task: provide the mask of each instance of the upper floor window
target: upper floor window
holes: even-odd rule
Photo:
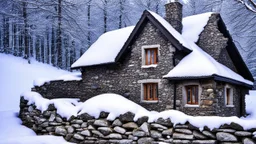
[[[158,83],[143,83],[143,96],[144,94],[143,100],[146,101],[157,101],[158,99]]]
[[[150,49],[145,49],[145,65],[151,65],[159,63],[158,62],[158,49],[156,48],[148,48]]]
[[[198,89],[198,85],[187,85],[189,86],[185,86],[186,94],[186,103],[189,104],[194,105],[198,105],[198,94],[199,96],[198,91],[199,91]]]
[[[229,106],[233,106],[233,89],[229,87],[225,87],[225,105]]]
[[[160,45],[144,45],[146,46],[142,46],[141,56],[142,60],[142,68],[146,68],[157,67],[159,61],[160,49]]]

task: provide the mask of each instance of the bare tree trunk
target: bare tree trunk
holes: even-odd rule
[[[53,26],[52,27],[52,32],[51,36],[52,34],[51,41],[51,62],[53,66],[56,66],[56,62],[55,64],[56,60],[56,49],[55,44],[56,46],[55,41],[55,30]]]
[[[25,59],[29,59],[30,55],[29,54],[29,43],[28,39],[29,37],[28,28],[29,28],[28,24],[27,9],[27,4],[26,2],[22,2],[23,8],[23,12],[24,28],[24,45],[25,53],[24,57]]]
[[[63,68],[62,61],[62,36],[61,38],[62,34],[61,28],[62,22],[62,8],[61,10],[62,6],[61,7],[62,3],[62,0],[58,0],[58,21],[57,36],[57,47],[58,53],[57,58],[58,58],[57,62],[57,66],[61,68]]]
[[[3,28],[4,34],[3,33],[4,36],[3,41],[3,45],[4,53],[7,53],[8,55],[9,51],[9,18],[4,16],[3,21],[3,26],[4,24]]]
[[[89,0],[87,10],[87,20],[88,26],[87,24],[88,28],[88,36],[87,34],[88,48],[91,44],[91,1],[93,0]]]
[[[123,0],[119,0],[119,4],[120,8],[119,11],[120,9],[119,20],[119,29],[122,28],[123,12],[124,8],[123,4]]]
[[[103,10],[104,20],[104,33],[107,32],[107,5],[108,1],[106,0],[104,0],[104,6]]]
[[[14,54],[13,52],[14,56],[17,56],[18,55],[18,51],[16,50],[18,50],[18,46],[17,41],[18,43],[17,38],[18,40],[17,35],[18,37],[17,32],[17,24],[14,24]]]
[[[46,34],[46,63],[50,64],[48,63],[50,63],[50,32],[49,27],[47,27]]]

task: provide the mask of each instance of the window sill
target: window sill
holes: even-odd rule
[[[140,68],[156,68],[157,66],[157,64],[153,64],[149,65],[144,65]]]
[[[185,104],[185,107],[199,107],[199,105],[197,105]]]
[[[226,107],[234,107],[234,105],[226,105]]]
[[[150,101],[142,100],[141,103],[158,103],[158,100]]]

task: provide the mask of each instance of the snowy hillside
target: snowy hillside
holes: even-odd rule
[[[54,78],[59,77],[59,76],[64,74],[68,74],[69,72],[61,70],[60,70],[49,65],[40,63],[32,60],[32,64],[28,64],[28,62],[21,58],[12,56],[13,55],[0,54],[0,68],[1,66],[0,75],[0,84],[1,82],[0,91],[0,110],[18,110],[19,102],[19,98],[20,94],[25,91],[29,91],[33,86],[33,82],[35,79],[42,78]]]
[[[33,85],[34,79],[41,78],[54,79],[64,74],[70,74],[70,72],[60,70],[49,65],[40,63],[35,61],[30,62],[33,64],[28,64],[24,59],[4,54],[0,54],[0,68],[1,66],[0,73],[0,127],[1,131],[0,136],[0,144],[49,144],[53,143],[53,144],[57,143],[62,144],[67,142],[61,137],[51,136],[38,136],[30,129],[26,127],[21,125],[21,120],[17,116],[19,110],[19,106],[20,94],[25,91],[29,91]],[[13,137],[15,132],[15,138]]]

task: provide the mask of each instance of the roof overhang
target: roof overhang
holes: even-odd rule
[[[177,81],[192,80],[197,80],[212,79],[216,81],[224,82],[232,84],[241,86],[251,89],[253,88],[253,85],[250,85],[246,83],[242,82],[232,79],[221,76],[214,74],[213,75],[205,76],[196,76],[180,77],[172,77],[164,78],[172,81]]]

